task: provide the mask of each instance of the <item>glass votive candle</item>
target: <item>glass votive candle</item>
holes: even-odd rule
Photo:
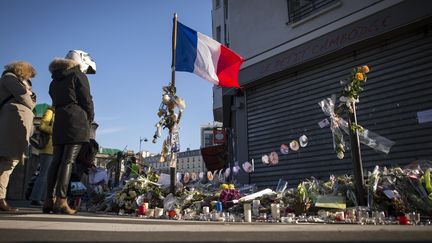
[[[203,213],[204,215],[208,215],[210,212],[209,207],[207,206],[205,206],[201,209],[203,209]]]
[[[164,209],[163,208],[155,207],[154,212],[154,217],[158,218],[162,216],[163,216]]]
[[[402,225],[407,225],[408,223],[408,217],[405,215],[400,215],[398,218],[399,224]]]
[[[148,209],[146,215],[146,216],[150,217],[154,217],[154,209]]]
[[[245,222],[252,222],[252,215],[251,208],[251,204],[245,204],[243,205],[244,209],[244,218]]]
[[[339,211],[335,213],[335,220],[338,221],[345,221],[345,215],[343,211]]]
[[[259,215],[260,201],[261,200],[253,200],[252,203],[252,212],[254,216],[258,216]]]
[[[280,205],[278,204],[271,204],[271,212],[273,220],[279,220],[280,218]]]

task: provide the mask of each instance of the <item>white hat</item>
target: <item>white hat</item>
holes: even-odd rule
[[[70,50],[66,56],[65,58],[68,59],[74,60],[78,62],[80,66],[80,70],[84,73],[89,74],[95,74],[96,72],[96,64],[88,53],[85,52],[80,50]]]

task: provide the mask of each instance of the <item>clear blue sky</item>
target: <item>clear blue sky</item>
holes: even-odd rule
[[[162,139],[156,144],[150,143],[155,130],[154,124],[158,121],[157,113],[161,100],[162,86],[168,85],[171,77],[171,54],[172,20],[175,11],[178,15],[179,21],[201,33],[211,36],[211,0],[161,0],[157,1],[121,0],[81,0],[69,1],[47,0],[35,1],[16,0],[12,1],[0,1],[0,66],[16,60],[23,60],[31,62],[39,73],[33,80],[34,91],[38,94],[38,103],[51,103],[48,91],[51,75],[48,70],[49,63],[56,57],[64,57],[70,49],[81,49],[91,54],[97,65],[97,74],[89,77],[95,108],[95,121],[100,125],[97,131],[97,140],[102,147],[123,149],[127,145],[128,149],[139,150],[139,137],[147,137],[150,141],[142,144],[142,150],[160,153]],[[196,150],[200,145],[199,127],[213,121],[212,108],[212,84],[191,73],[176,72],[177,94],[186,100],[186,109],[181,122],[180,138],[182,152],[188,147]]]

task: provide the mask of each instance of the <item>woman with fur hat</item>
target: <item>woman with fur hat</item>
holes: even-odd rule
[[[0,80],[0,211],[17,211],[17,209],[8,205],[5,199],[10,176],[18,162],[28,153],[29,139],[33,126],[33,118],[34,116],[32,111],[36,104],[36,97],[32,90],[30,81],[37,73],[30,63],[23,61],[18,61],[6,65]]]
[[[68,214],[75,214],[76,210],[70,208],[67,202],[67,193],[73,165],[81,148],[81,144],[85,142],[89,142],[90,131],[94,116],[93,103],[88,80],[86,74],[94,74],[96,70],[95,64],[87,52],[76,50],[71,50],[64,59],[56,59],[51,62],[49,69],[52,74],[52,81],[49,88],[49,92],[56,115],[54,122],[52,137],[53,147],[53,160],[50,166],[47,179],[47,196],[43,208],[43,213],[60,212]]]

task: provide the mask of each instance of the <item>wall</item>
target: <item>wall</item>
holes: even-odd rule
[[[384,1],[374,0],[357,1],[345,0],[338,1],[338,4],[329,11],[322,13],[298,25],[287,24],[288,16],[287,1],[283,0],[272,0],[270,5],[268,1],[254,0],[238,0],[234,1],[228,1],[229,5],[228,8],[229,14],[228,18],[230,47],[248,60],[241,66],[244,68],[267,58],[281,52],[337,29],[345,25],[373,14],[402,1],[396,0],[388,0]]]

